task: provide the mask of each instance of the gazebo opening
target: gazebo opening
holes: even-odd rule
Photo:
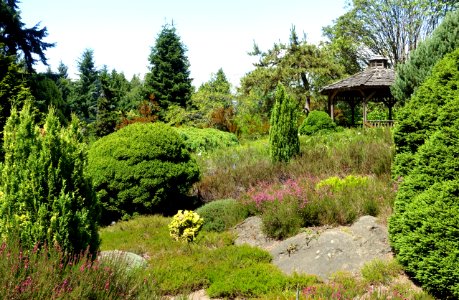
[[[331,118],[334,119],[334,107],[337,102],[341,101],[345,102],[350,106],[351,112],[351,123],[355,126],[355,110],[357,105],[362,105],[363,117],[363,126],[393,126],[393,107],[396,101],[390,91],[390,86],[394,83],[395,71],[388,66],[388,60],[382,56],[376,56],[369,60],[369,66],[364,70],[347,78],[334,83],[327,86],[322,89],[321,93],[328,96],[328,107]],[[368,102],[379,102],[384,104],[388,109],[389,120],[367,120],[368,106]]]

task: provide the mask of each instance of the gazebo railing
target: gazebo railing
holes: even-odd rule
[[[395,120],[366,120],[368,121],[364,122],[364,127],[368,127],[372,128],[377,127],[393,127],[395,123]]]

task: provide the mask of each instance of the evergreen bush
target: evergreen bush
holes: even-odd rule
[[[270,155],[273,162],[281,162],[279,161],[287,162],[295,155],[299,153],[299,142],[297,124],[297,106],[291,96],[287,94],[285,87],[280,83],[277,88],[275,97],[276,101],[271,114],[269,135],[270,151]]]
[[[311,111],[308,116],[303,122],[299,129],[299,133],[302,135],[312,135],[320,133],[337,131],[337,126],[326,112],[320,111]]]
[[[226,132],[212,128],[204,128],[204,129],[192,127],[180,127],[175,128],[183,139],[185,144],[190,152],[206,152],[221,148],[237,145],[239,144],[237,137],[232,133]]]
[[[102,218],[104,222],[110,222],[121,217],[127,217],[136,213],[140,214],[167,213],[177,210],[187,205],[183,200],[193,183],[199,180],[200,172],[197,164],[191,157],[178,133],[171,127],[162,123],[134,123],[123,128],[96,141],[89,150],[89,162],[88,169],[92,177],[96,191],[103,205],[103,213]]]
[[[98,228],[99,204],[84,169],[87,163],[86,148],[82,142],[82,137],[77,119],[74,117],[68,128],[61,128],[58,118],[55,113],[54,109],[50,109],[43,128],[39,129],[35,124],[30,105],[26,105],[20,113],[13,109],[4,129],[4,144],[5,158],[1,174],[1,187],[2,195],[0,199],[0,232],[4,240],[13,235],[19,235],[21,245],[28,250],[39,244],[58,245],[66,253],[78,253],[88,248],[93,253],[98,249],[99,243]]]
[[[438,120],[440,108],[459,97],[459,91],[457,87],[459,86],[459,49],[449,54],[436,65],[432,70],[432,74],[417,90],[409,102],[402,108],[398,111],[398,121],[394,129],[394,139],[397,153],[408,152],[415,153],[418,147],[423,144],[428,137],[439,128]]]
[[[225,199],[223,200],[218,200],[210,202],[201,207],[196,210],[197,213],[204,218],[203,230],[208,231],[222,232],[236,225],[247,217],[248,217],[248,211],[245,206],[236,200],[232,199]]]
[[[414,97],[403,110],[406,115],[409,107],[413,116],[397,129],[396,145],[407,151],[396,156],[396,172],[403,173],[404,179],[399,188],[394,205],[394,212],[389,221],[389,230],[390,240],[398,259],[408,272],[412,276],[430,292],[441,299],[457,299],[459,295],[459,239],[458,220],[459,205],[457,201],[459,194],[459,128],[458,113],[459,95],[457,89],[459,82],[459,50],[456,50],[440,61],[434,68],[432,74],[416,92]],[[410,168],[399,166],[409,159],[413,160]],[[411,104],[417,102],[417,107]]]

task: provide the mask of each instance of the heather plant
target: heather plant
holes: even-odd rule
[[[152,278],[146,274],[136,271],[129,271],[113,261],[103,261],[90,259],[87,252],[82,252],[69,257],[61,248],[57,247],[36,244],[34,248],[25,251],[16,237],[11,237],[7,242],[3,242],[0,247],[0,298],[5,299],[157,299],[156,293]]]
[[[328,178],[320,181],[316,186],[316,189],[324,188],[325,187],[329,189],[333,192],[338,192],[348,188],[355,188],[359,187],[360,188],[364,187],[368,185],[368,177],[362,176],[349,175],[341,179],[340,177],[334,176]]]
[[[37,244],[59,245],[66,254],[78,253],[88,248],[92,254],[98,249],[99,243],[98,229],[99,205],[88,176],[85,171],[87,162],[85,145],[82,141],[82,135],[77,119],[74,117],[67,128],[62,128],[56,115],[54,109],[50,109],[42,129],[36,126],[30,105],[25,105],[20,113],[13,109],[4,129],[4,148],[5,158],[1,175],[0,220],[0,233],[3,240],[7,240],[17,233],[24,250],[32,248]]]
[[[226,132],[212,128],[179,127],[175,128],[181,136],[187,148],[190,152],[198,153],[207,152],[217,149],[233,146],[240,144],[237,138],[233,133]]]
[[[199,180],[200,172],[198,166],[187,150],[183,140],[173,128],[162,123],[134,123],[96,141],[89,150],[88,170],[93,180],[95,189],[103,206],[102,219],[105,224],[123,217],[128,217],[134,214],[145,214],[174,212],[181,208],[187,208],[190,204],[186,197],[193,183]]]
[[[270,123],[269,140],[270,156],[273,162],[288,162],[291,158],[299,153],[299,142],[297,130],[297,105],[291,96],[286,92],[285,87],[280,83],[277,88],[275,97],[276,101],[271,113]]]
[[[322,133],[328,133],[332,132],[337,131],[338,127],[326,112],[320,111],[311,111],[305,119],[301,125],[298,130],[299,134],[304,135],[312,135]]]
[[[298,233],[301,227],[304,222],[300,213],[300,203],[295,199],[287,197],[282,200],[275,199],[264,204],[263,207],[261,217],[263,225],[262,229],[268,237],[281,240],[294,235]]]

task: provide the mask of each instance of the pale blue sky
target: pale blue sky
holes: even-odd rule
[[[86,47],[94,50],[95,63],[99,68],[106,64],[109,68],[124,72],[129,80],[133,74],[144,75],[148,70],[148,57],[157,36],[164,24],[173,20],[178,33],[188,50],[187,55],[190,62],[191,76],[196,87],[210,78],[211,74],[222,68],[232,83],[237,86],[241,77],[252,69],[254,60],[246,53],[252,50],[254,41],[264,50],[269,48],[277,41],[287,42],[291,25],[296,25],[298,34],[306,33],[309,42],[318,43],[321,39],[321,27],[328,25],[345,12],[345,0],[237,0],[227,1],[205,0],[175,0],[163,1],[141,0],[122,1],[104,0],[82,0],[76,1],[54,0],[23,0],[20,4],[22,20],[28,26],[32,26],[41,21],[48,29],[49,35],[46,41],[56,43],[56,47],[47,51],[46,56],[52,69],[56,70],[61,59],[69,68],[69,75],[76,79],[76,62]],[[38,66],[37,70],[41,71],[46,68]]]

